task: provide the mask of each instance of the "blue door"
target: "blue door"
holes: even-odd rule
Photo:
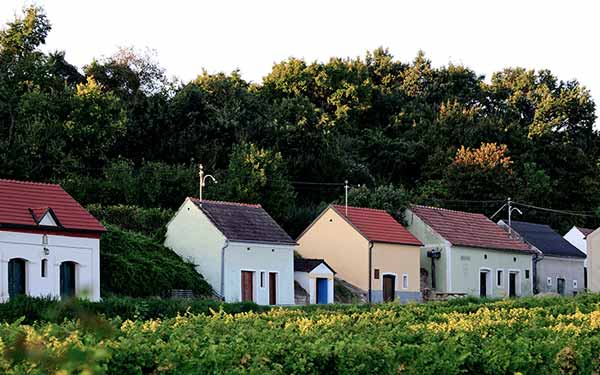
[[[328,279],[326,278],[317,278],[317,304],[327,304],[328,302]]]

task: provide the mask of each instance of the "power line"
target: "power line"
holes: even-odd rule
[[[541,207],[524,203],[518,202],[513,202],[514,205],[519,205],[525,207],[542,211],[550,212],[558,214],[585,217],[592,217],[596,218],[598,216],[593,214],[589,214],[594,212],[592,211],[579,211],[561,210],[549,208]]]

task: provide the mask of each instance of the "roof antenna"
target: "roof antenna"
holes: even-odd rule
[[[206,184],[206,178],[210,178],[216,185],[217,181],[212,175],[208,174],[205,175],[203,169],[203,165],[199,163],[199,201],[202,202],[203,198],[203,188]]]
[[[345,191],[345,214],[348,218],[348,191],[349,189],[348,180],[345,180],[345,187],[344,185]]]

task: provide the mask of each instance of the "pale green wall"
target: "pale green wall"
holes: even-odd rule
[[[508,296],[508,275],[510,271],[520,270],[518,277],[520,280],[520,296],[532,295],[532,258],[530,254],[524,253],[487,249],[470,248],[454,246],[451,251],[452,253],[452,260],[451,264],[452,272],[452,292],[460,292],[478,296],[479,294],[479,273],[481,268],[490,268],[490,272],[492,289],[493,295],[488,292],[488,296],[499,297],[503,297]],[[502,287],[498,287],[497,282],[497,269],[503,269],[503,280]],[[525,270],[529,270],[529,279],[525,279]],[[483,256],[487,254],[487,259]]]
[[[427,287],[431,289],[431,259],[427,257],[427,250],[437,249],[441,251],[441,258],[435,260],[436,270],[436,291],[447,291],[447,275],[448,255],[449,243],[436,233],[418,217],[409,210],[405,211],[405,218],[407,222],[407,228],[415,237],[421,241],[425,246],[421,248],[420,267],[426,270],[428,274]]]
[[[517,252],[488,249],[469,248],[451,245],[408,209],[404,214],[408,225],[407,229],[425,245],[421,252],[421,267],[426,270],[431,277],[431,260],[427,256],[427,251],[436,248],[441,250],[441,258],[436,261],[436,290],[440,292],[447,292],[466,293],[479,296],[479,272],[481,267],[490,268],[491,285],[492,297],[503,297],[508,295],[508,277],[509,270],[519,270],[521,288],[520,295],[524,296],[532,294],[532,258],[530,254]],[[498,287],[496,283],[496,269],[503,269],[503,287]],[[525,279],[525,269],[529,270],[529,279]],[[427,287],[431,287],[431,282],[429,278]],[[487,259],[484,259],[484,254],[487,254]]]

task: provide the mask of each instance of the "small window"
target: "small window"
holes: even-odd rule
[[[260,287],[263,288],[265,287],[265,273],[266,272],[262,271],[260,273]]]
[[[487,259],[488,255],[487,257],[487,254],[484,254],[484,259]]]
[[[525,271],[525,279],[529,279],[530,275],[530,271],[531,270],[527,269]]]
[[[380,277],[380,270],[378,269],[374,269],[374,279],[379,279]]]
[[[503,287],[503,270],[499,269],[497,271],[497,286],[499,287]]]
[[[547,286],[550,287],[552,286],[552,279],[551,277],[547,277]]]
[[[578,287],[578,285],[577,280],[573,280],[573,289],[577,289]]]
[[[48,263],[47,259],[42,259],[41,264],[41,277],[43,278],[47,277],[47,263]]]
[[[402,288],[404,289],[408,289],[408,276],[407,274],[403,274],[402,277]]]

